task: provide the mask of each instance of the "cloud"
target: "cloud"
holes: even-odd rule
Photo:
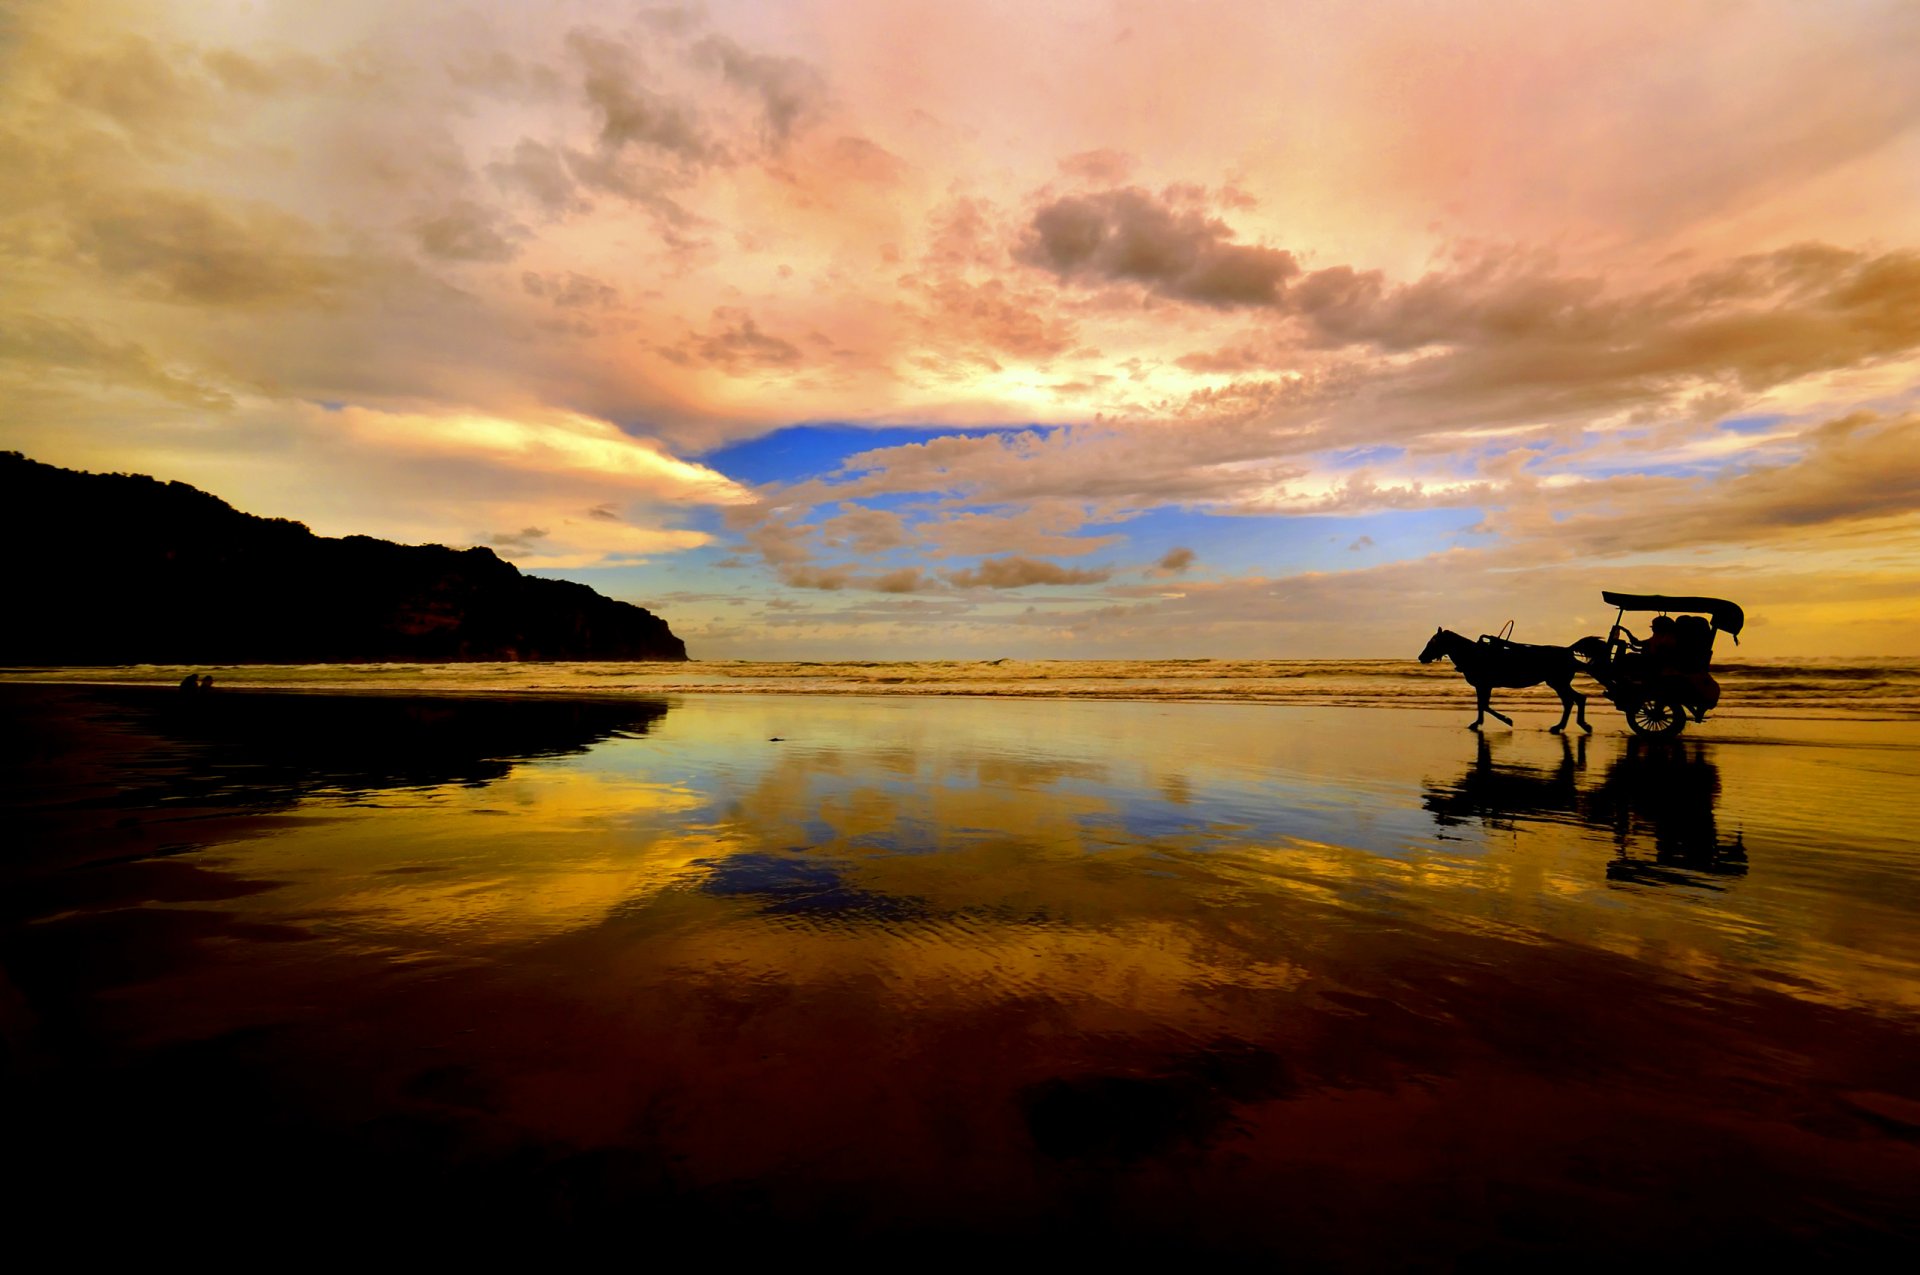
[[[319,233],[305,220],[264,204],[220,203],[195,195],[148,188],[144,190],[101,190],[81,197],[72,210],[69,227],[76,252],[107,278],[130,285],[143,294],[181,304],[216,307],[283,306],[329,300],[347,277],[340,259],[324,250]]]
[[[1090,519],[1085,507],[1074,502],[1040,499],[1024,507],[1005,507],[984,512],[966,511],[943,514],[920,523],[916,530],[930,554],[940,558],[1012,553],[1017,555],[1082,556],[1117,544],[1122,538],[1119,534],[1090,535],[1080,534]]]
[[[1196,554],[1192,549],[1184,547],[1175,547],[1162,556],[1155,565],[1154,574],[1171,575],[1184,574],[1196,560]]]
[[[836,174],[847,179],[879,185],[890,185],[902,180],[907,170],[907,165],[901,158],[869,138],[858,136],[840,136],[829,145],[824,158]]]
[[[1911,214],[1920,88],[1904,57],[1920,21],[1894,3],[1843,11],[1763,5],[1740,24],[1649,0],[1538,13],[1506,5],[1320,14],[1310,43],[1280,9],[1229,0],[1218,24],[1140,8],[1125,42],[1110,17],[1035,11],[1019,38],[968,6],[829,5],[798,27],[723,7],[612,13],[598,3],[322,6],[288,49],[275,22],[118,1],[22,7],[0,51],[0,382],[6,443],[59,463],[152,470],[330,528],[456,542],[547,532],[510,548],[525,563],[628,563],[703,541],[693,516],[717,507],[742,562],[728,589],[838,583],[849,614],[941,591],[954,612],[897,611],[867,644],[1000,642],[1007,598],[942,576],[987,562],[1129,562],[1124,582],[1028,593],[1039,609],[1018,631],[1034,649],[1073,651],[1072,619],[1096,589],[1125,610],[1102,649],[1207,640],[1260,649],[1285,602],[1190,569],[1171,599],[1142,516],[1364,515],[1367,530],[1252,538],[1233,564],[1287,597],[1331,605],[1342,578],[1386,610],[1367,632],[1395,641],[1387,613],[1499,597],[1476,573],[1667,569],[1750,560],[1810,584],[1817,559],[1863,593],[1913,578],[1909,468],[1920,361],[1920,255]],[[755,469],[756,493],[722,475],[735,444],[797,421],[915,427],[809,471]],[[1390,576],[1353,572],[1406,552],[1405,512],[1480,522],[1472,553]],[[1764,430],[1717,428],[1729,415],[1771,420]],[[1309,584],[1300,561],[1344,567]]]
[[[141,387],[180,403],[211,410],[230,406],[233,398],[220,388],[170,370],[144,346],[96,332],[75,321],[23,314],[10,320],[0,316],[0,364],[9,379],[41,383],[66,377],[94,385],[111,384]]]
[[[1375,546],[1375,542],[1371,536],[1363,534],[1351,542],[1346,548],[1351,552],[1360,552]]]
[[[977,588],[1008,589],[1039,585],[1073,585],[1094,584],[1106,581],[1112,573],[1106,569],[1071,569],[1049,562],[1014,556],[984,560],[977,567],[944,573],[945,578],[956,587],[966,589]]]
[[[1136,156],[1110,148],[1100,148],[1073,154],[1059,160],[1058,169],[1064,175],[1096,185],[1111,187],[1127,180],[1139,162]]]
[[[550,218],[591,212],[592,204],[580,194],[574,176],[561,153],[552,145],[523,137],[515,145],[508,157],[488,163],[487,172],[502,189],[525,195]]]
[[[1292,252],[1238,243],[1228,224],[1194,207],[1179,205],[1135,187],[1058,198],[1037,210],[1016,256],[1071,283],[1135,283],[1158,295],[1212,307],[1277,306],[1283,285],[1301,270]]]
[[[863,554],[877,554],[909,544],[912,538],[903,519],[892,511],[847,504],[842,506],[839,514],[822,522],[818,529],[821,541],[830,547]]]
[[[524,271],[521,276],[522,288],[530,295],[541,298],[562,309],[575,308],[607,309],[619,305],[619,290],[595,278],[572,271],[545,275],[532,271]]]
[[[1040,361],[1063,354],[1077,343],[1077,332],[1072,322],[1049,313],[1047,298],[1010,288],[1003,280],[991,280],[976,284],[956,278],[909,284],[925,299],[927,309],[922,322],[930,338],[973,344],[996,353]]]
[[[826,95],[825,84],[816,70],[798,58],[749,52],[724,35],[710,35],[695,44],[695,53],[717,65],[727,81],[753,94],[759,101],[763,137],[772,148],[781,149],[807,120],[821,111]]]
[[[895,594],[915,593],[931,586],[919,567],[900,568],[876,573],[862,572],[850,566],[823,567],[795,565],[781,568],[780,575],[782,582],[790,587],[826,591],[856,589]]]
[[[519,470],[580,477],[656,499],[719,505],[741,505],[752,499],[744,489],[720,473],[669,454],[655,442],[630,436],[611,423],[574,414],[550,413],[520,419],[472,414],[397,413],[349,407],[325,414],[337,433],[385,452],[508,464]]]
[[[708,135],[696,106],[654,92],[641,82],[645,72],[637,53],[627,45],[595,31],[580,29],[567,35],[566,46],[583,68],[582,95],[599,120],[598,140],[605,153],[616,153],[628,147],[642,147],[688,164],[705,165],[725,157],[724,149]]]
[[[431,257],[445,261],[486,262],[505,262],[515,257],[520,251],[519,241],[527,237],[525,229],[507,222],[495,211],[468,200],[459,200],[437,215],[414,220],[413,230],[420,247]]]
[[[1756,546],[1778,541],[1808,552],[1856,541],[1879,525],[1894,541],[1911,543],[1920,514],[1920,414],[1882,415],[1862,410],[1824,422],[1801,435],[1803,452],[1791,460],[1706,479],[1636,475],[1587,482],[1555,493],[1552,516],[1544,520],[1526,510],[1496,514],[1489,525],[1512,542],[1548,541],[1558,553],[1602,558],[1722,544]]]
[[[734,373],[750,370],[774,370],[794,367],[802,362],[804,355],[800,348],[791,342],[763,331],[750,313],[734,307],[720,307],[713,312],[713,320],[721,326],[717,331],[689,336],[679,347],[663,348],[662,355],[682,365],[707,364]]]
[[[549,533],[543,528],[528,526],[517,532],[496,534],[489,538],[488,543],[495,546],[502,546],[525,552],[532,550],[536,542],[546,538]]]

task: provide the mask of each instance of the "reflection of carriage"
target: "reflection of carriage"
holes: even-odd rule
[[[1689,714],[1697,723],[1719,703],[1719,687],[1709,670],[1715,636],[1723,631],[1737,639],[1745,620],[1740,606],[1716,598],[1626,594],[1607,591],[1601,597],[1620,609],[1606,638],[1585,637],[1571,647],[1590,675],[1604,687],[1611,702],[1627,716],[1631,728],[1640,735],[1659,737],[1675,735],[1684,729]],[[1631,632],[1621,623],[1628,611],[1660,613],[1645,641]]]

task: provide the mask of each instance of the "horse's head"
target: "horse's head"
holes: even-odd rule
[[[1446,631],[1443,627],[1437,627],[1435,634],[1431,637],[1418,657],[1423,665],[1444,657],[1446,653],[1444,640]]]
[[[1596,662],[1605,663],[1608,658],[1608,643],[1606,638],[1597,635],[1583,637],[1571,644],[1569,648],[1578,657],[1590,663]]]

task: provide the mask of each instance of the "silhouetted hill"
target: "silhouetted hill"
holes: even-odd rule
[[[643,608],[610,599],[581,584],[525,576],[488,549],[405,546],[364,536],[320,538],[299,522],[250,516],[191,486],[142,476],[69,471],[0,452],[0,527],[12,559],[0,631],[0,662],[19,664],[258,663],[566,659],[685,660],[685,646],[662,620]]]

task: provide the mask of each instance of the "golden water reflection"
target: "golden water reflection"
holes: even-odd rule
[[[676,959],[803,981],[867,971],[890,987],[959,981],[975,999],[1047,985],[1056,999],[1178,1001],[1185,990],[1297,969],[1303,951],[1393,921],[1603,949],[1686,974],[1877,1005],[1919,1002],[1911,891],[1887,891],[1887,874],[1912,870],[1914,847],[1899,796],[1916,771],[1909,726],[1885,723],[1858,739],[1821,722],[1795,738],[1772,722],[1763,736],[1651,746],[1630,738],[1475,737],[1427,715],[1201,706],[828,702],[682,702],[646,737],[605,740],[586,754],[525,763],[483,786],[418,789],[370,808],[305,799],[333,817],[220,855],[233,871],[283,883],[257,906],[285,921],[315,916],[334,937],[386,946],[500,948],[642,911],[664,890],[713,919],[676,947]],[[1807,789],[1809,758],[1846,774],[1845,798]],[[1310,931],[1279,932],[1280,915]]]
[[[1311,1213],[1316,1261],[1354,1245],[1350,1198],[1409,1187],[1435,1203],[1425,1243],[1504,1233],[1491,1183],[1515,1174],[1557,1200],[1569,1244],[1620,1201],[1589,1178],[1599,1164],[1629,1185],[1685,1161],[1687,1147],[1737,1145],[1752,1174],[1715,1207],[1760,1226],[1784,1208],[1823,1218],[1920,1177],[1900,1137],[1855,1162],[1920,1095],[1898,1065],[1920,1003],[1920,859],[1905,807],[1920,769],[1920,730],[1906,723],[1738,723],[1654,749],[1615,733],[1568,741],[1533,730],[1473,737],[1454,714],[1257,706],[765,697],[666,700],[645,708],[551,709],[517,751],[508,710],[380,710],[433,766],[367,768],[363,709],[300,721],[298,748],[264,745],[281,710],[169,727],[190,742],[147,803],[244,801],[251,767],[271,771],[272,834],[217,837],[170,862],[241,887],[141,901],[140,916],[194,917],[191,945],[106,984],[101,1036],[138,1059],[274,1028],[268,1059],[354,1130],[425,1121],[457,1152],[406,1152],[410,1173],[505,1172],[528,1155],[598,1176],[603,1153],[640,1158],[648,1191],[724,1212],[748,1207],[862,1227],[1017,1228],[1060,1209],[1258,1248]],[[1648,1238],[1681,1222],[1670,1201],[1638,1216]],[[50,936],[90,915],[72,904],[35,922]],[[1361,1244],[1369,1260],[1396,1260],[1382,1237]],[[131,916],[122,899],[94,903],[97,915]],[[593,1187],[631,1204],[633,1185]]]

